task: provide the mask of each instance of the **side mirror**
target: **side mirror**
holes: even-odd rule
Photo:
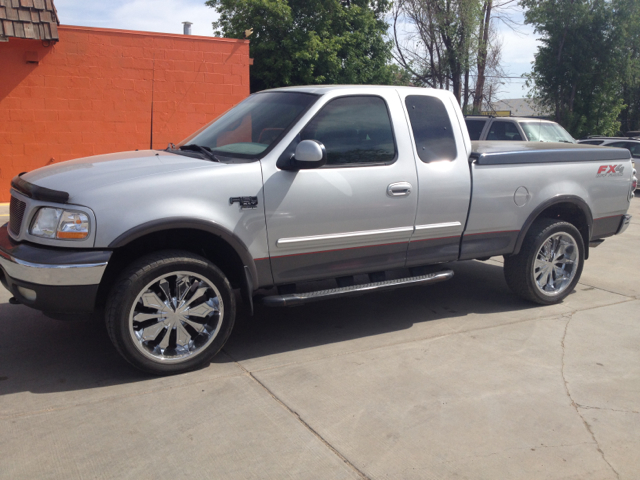
[[[299,142],[295,149],[295,153],[286,159],[280,159],[277,163],[277,167],[283,170],[295,170],[319,168],[327,163],[327,155],[326,150],[323,144],[316,140],[304,140]]]
[[[320,162],[326,163],[326,151],[323,144],[315,140],[303,140],[297,145],[294,156],[294,159],[299,162],[316,164]],[[317,165],[310,165],[310,169]]]

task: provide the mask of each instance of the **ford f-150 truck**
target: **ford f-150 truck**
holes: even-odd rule
[[[38,309],[55,318],[103,311],[110,337],[118,351],[137,368],[157,374],[180,373],[206,364],[223,346],[233,328],[236,311],[235,289],[252,313],[254,301],[285,306],[369,291],[439,282],[452,277],[449,262],[503,255],[505,278],[516,295],[541,304],[559,303],[575,288],[591,247],[626,229],[631,218],[626,214],[635,186],[629,151],[622,149],[540,142],[471,144],[462,114],[451,93],[432,89],[361,86],[280,88],[255,94],[181,143],[164,149],[103,155],[61,163],[19,175],[12,181],[9,223],[0,229],[0,280],[13,295],[11,301]],[[327,279],[337,283],[327,290]]]

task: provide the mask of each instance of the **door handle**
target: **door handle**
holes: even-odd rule
[[[407,196],[411,193],[412,185],[407,182],[397,182],[390,184],[387,188],[387,195],[391,197],[403,196]]]

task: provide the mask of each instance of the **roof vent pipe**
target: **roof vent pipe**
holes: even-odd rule
[[[191,35],[191,28],[192,22],[184,21],[186,22],[182,22],[184,26],[184,27],[183,31],[184,35]]]

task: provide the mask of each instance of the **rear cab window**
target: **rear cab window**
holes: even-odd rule
[[[470,138],[472,141],[481,139],[481,135],[484,128],[486,124],[486,120],[478,119],[465,119],[465,120]]]

